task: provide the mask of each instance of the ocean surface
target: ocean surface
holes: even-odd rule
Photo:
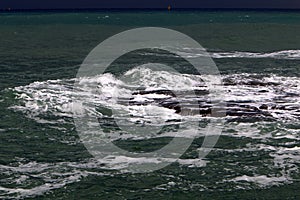
[[[211,10],[153,11],[149,10],[97,11],[58,11],[0,12],[0,195],[1,199],[184,199],[300,199],[300,20],[300,11]],[[128,69],[128,61],[137,62],[155,58],[157,62],[175,59],[174,55],[166,55],[158,51],[136,52],[121,62],[116,62],[113,69],[104,74],[80,79],[76,78],[77,71],[90,51],[107,38],[123,31],[141,27],[163,27],[179,31],[191,37],[204,47],[220,71],[224,93],[221,98],[226,112],[222,133],[212,151],[202,159],[197,156],[204,140],[205,134],[194,135],[194,130],[203,127],[211,117],[212,99],[204,82],[205,75],[195,73],[182,62],[175,63],[181,73],[155,70],[148,65]],[[110,142],[130,152],[151,152],[166,146],[174,137],[194,139],[189,148],[179,159],[172,160],[167,167],[148,173],[132,173],[125,170],[130,165],[138,166],[144,163],[158,164],[165,158],[132,158],[124,156],[112,156],[96,160],[84,145],[76,130],[74,119],[81,113],[73,112],[72,99],[74,95],[85,99],[98,109],[81,108],[98,118],[100,125],[110,137]],[[136,124],[163,128],[157,133],[130,134],[130,127],[126,132],[115,125],[113,118]],[[75,82],[97,86],[99,91],[95,97],[89,97]],[[185,59],[203,56],[194,49],[176,49]],[[137,82],[124,83],[119,74],[126,78],[139,77]],[[110,109],[125,111],[125,115],[115,116]],[[121,100],[111,103],[111,99],[116,93]],[[197,127],[189,125],[189,121],[200,123]],[[191,91],[196,91],[194,96],[189,96]],[[175,91],[178,96],[169,91]]]

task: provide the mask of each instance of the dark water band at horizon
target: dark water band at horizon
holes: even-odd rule
[[[176,14],[183,14],[182,18],[186,14],[198,14],[193,16],[197,18],[197,23],[202,23],[207,19],[205,15],[213,14],[213,16],[215,19],[214,23],[218,22],[218,17],[219,16],[225,17],[229,16],[231,21],[228,20],[228,22],[235,22],[235,17],[240,16],[237,14],[253,14],[253,21],[249,19],[244,22],[253,22],[262,23],[264,22],[277,23],[281,21],[287,23],[295,18],[298,18],[300,13],[300,9],[194,9],[190,8],[176,9],[170,11],[163,9],[158,8],[158,9],[109,9],[92,9],[86,8],[88,9],[27,9],[9,10],[11,11],[4,10],[0,10],[0,13],[2,16],[7,15],[11,15],[26,14],[24,15],[33,14],[70,14],[82,13],[93,14],[100,13],[123,14],[131,14],[135,13],[144,14],[165,14],[174,17],[174,21],[169,20],[170,25],[177,21]],[[191,21],[191,17],[185,21],[187,25],[195,22]],[[268,14],[272,15],[273,13],[272,19],[264,18]],[[198,15],[204,18],[202,21],[197,15]],[[283,17],[285,19],[278,20]],[[222,16],[223,13],[227,15]],[[289,21],[287,17],[291,18]],[[146,18],[144,19],[147,21],[149,20]],[[226,21],[219,21],[220,22],[227,22]],[[289,13],[294,15],[288,15]],[[147,15],[143,16],[147,18]],[[114,23],[109,24],[113,25]],[[189,15],[185,16],[189,17]],[[264,21],[269,20],[271,21]]]
[[[0,12],[49,12],[94,12],[92,11],[99,12],[114,12],[139,11],[143,12],[152,11],[165,11],[170,12],[165,8],[159,7],[161,8],[73,8],[65,9],[67,8],[40,9],[14,9],[8,10],[5,8],[0,10]],[[176,8],[172,8],[172,11],[188,11],[186,12],[194,11],[198,11],[202,12],[209,11],[218,11],[216,12],[222,11],[226,11],[230,12],[234,11],[261,12],[267,11],[272,12],[296,12],[300,10],[300,8],[292,8],[288,9],[284,8],[283,9],[277,8],[178,8],[174,7]]]

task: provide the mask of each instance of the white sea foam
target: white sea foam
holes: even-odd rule
[[[126,173],[126,171],[121,171],[129,165],[137,165],[145,163],[159,163],[163,162],[176,163],[190,167],[196,166],[199,167],[204,167],[207,162],[199,159],[180,159],[176,160],[170,159],[146,158],[134,158],[123,156],[118,156],[116,157],[109,157],[99,160],[89,159],[82,162],[70,162],[48,163],[43,163],[31,162],[24,164],[20,164],[17,166],[12,166],[0,165],[0,174],[12,175],[11,177],[2,179],[2,181],[6,181],[6,184],[14,183],[17,184],[14,188],[0,186],[0,196],[4,197],[7,199],[18,199],[32,197],[42,195],[56,189],[62,188],[70,184],[78,182],[83,178],[91,175],[96,176],[114,176],[120,174]],[[36,179],[44,180],[38,185],[23,187],[30,183]],[[30,180],[33,176],[34,180]]]
[[[284,59],[288,59],[299,60],[300,58],[300,50],[296,49],[297,50],[286,50],[270,52],[244,52],[240,51],[224,52],[218,52],[214,51],[212,52],[208,52],[208,53],[198,49],[196,49],[185,48],[177,51],[178,55],[185,57],[192,58],[196,57],[209,56],[213,58],[263,58]]]
[[[300,115],[299,111],[300,107],[300,90],[299,92],[300,80],[298,77],[286,77],[271,75],[264,77],[254,74],[241,74],[227,75],[223,77],[225,85],[223,87],[226,92],[220,96],[212,94],[200,96],[180,96],[173,97],[168,94],[158,94],[154,93],[138,94],[133,94],[135,88],[143,88],[147,91],[166,89],[172,90],[175,95],[181,91],[192,91],[196,89],[202,90],[206,88],[203,80],[208,78],[204,76],[192,75],[155,71],[145,68],[136,68],[126,72],[125,77],[130,82],[124,82],[116,78],[110,74],[105,74],[93,77],[79,79],[78,89],[74,83],[75,79],[67,80],[51,80],[43,82],[35,82],[29,85],[17,87],[13,89],[21,103],[10,108],[26,113],[28,117],[32,118],[44,123],[58,123],[56,119],[52,121],[47,119],[43,119],[43,116],[52,115],[59,117],[69,117],[78,116],[83,113],[87,112],[94,116],[99,117],[104,116],[100,111],[89,105],[101,106],[117,111],[113,117],[118,118],[117,113],[127,117],[131,122],[138,121],[142,122],[147,120],[155,125],[167,125],[166,121],[175,119],[188,120],[192,116],[180,116],[172,109],[165,108],[155,104],[155,100],[160,100],[168,99],[171,101],[181,101],[183,102],[216,100],[229,103],[228,109],[239,109],[240,104],[241,105],[259,108],[262,105],[266,105],[268,109],[263,110],[271,117],[282,120],[292,120],[299,119]],[[137,104],[122,103],[119,98],[128,99],[132,102],[136,102]],[[73,101],[75,97],[82,101]],[[248,112],[245,107],[244,112]],[[199,119],[197,115],[194,118]]]
[[[103,116],[93,108],[76,101],[74,103],[72,100],[77,97],[83,101],[95,105],[100,105],[117,110],[121,110],[136,117],[141,116],[156,116],[158,122],[164,122],[165,120],[177,118],[173,110],[171,110],[153,105],[140,105],[140,106],[124,104],[117,104],[118,97],[130,99],[133,101],[141,103],[146,102],[153,102],[153,99],[166,99],[172,97],[166,94],[158,94],[132,95],[134,91],[129,88],[143,87],[147,90],[169,89],[172,90],[189,90],[192,88],[197,88],[197,84],[201,84],[201,77],[189,75],[171,74],[167,72],[162,72],[152,71],[148,69],[133,69],[125,74],[125,76],[140,76],[140,79],[128,79],[136,81],[124,83],[110,74],[99,75],[99,76],[88,78],[80,78],[79,83],[80,88],[73,87],[74,80],[54,80],[43,82],[35,82],[27,86],[22,86],[13,89],[17,92],[17,98],[24,102],[20,105],[16,105],[11,108],[20,110],[28,114],[29,117],[36,118],[40,115],[45,115],[48,113],[62,117],[64,116],[69,117],[83,112],[87,110],[95,116]],[[138,120],[144,120],[140,118]]]
[[[31,197],[41,195],[55,189],[61,188],[69,184],[74,183],[79,181],[90,174],[96,174],[100,176],[108,175],[101,172],[90,172],[85,169],[84,170],[68,166],[73,164],[71,163],[59,163],[55,164],[45,163],[30,162],[28,163],[13,167],[11,166],[0,165],[0,174],[9,174],[12,176],[6,179],[2,179],[6,181],[6,184],[13,183],[18,184],[13,188],[0,186],[0,197],[4,195],[6,199],[19,199],[27,197]],[[32,177],[40,179],[45,182],[38,185],[24,187],[24,185],[31,184],[31,179]],[[86,165],[92,166],[92,163]]]
[[[251,182],[259,185],[263,187],[271,186],[276,185],[280,185],[280,184],[288,182],[287,178],[285,177],[268,177],[264,175],[252,176],[243,175],[230,180],[230,181],[237,182]]]
[[[278,51],[269,53],[263,53],[245,52],[240,52],[236,51],[234,52],[230,52],[210,53],[210,55],[214,58],[266,58],[285,59],[300,59],[300,50],[286,50],[282,51]]]

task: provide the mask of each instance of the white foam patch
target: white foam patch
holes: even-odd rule
[[[178,55],[189,58],[201,57],[205,57],[209,56],[213,58],[265,58],[284,59],[288,59],[299,60],[300,58],[300,50],[296,49],[297,50],[286,50],[270,52],[243,52],[239,51],[225,52],[206,52],[200,49],[183,48],[183,49],[178,50]]]
[[[237,109],[241,105],[259,108],[261,105],[265,105],[269,108],[262,110],[270,115],[268,116],[278,120],[290,121],[294,121],[300,118],[300,92],[299,88],[300,84],[300,78],[296,77],[286,77],[271,75],[263,77],[257,74],[241,74],[227,75],[223,77],[226,84],[224,87],[225,93],[220,96],[213,94],[198,96],[190,96],[172,97],[167,94],[148,93],[143,95],[139,94],[133,95],[134,89],[133,88],[144,87],[146,91],[162,89],[168,89],[176,91],[189,91],[206,88],[203,80],[209,81],[214,79],[205,76],[191,75],[182,75],[174,73],[154,71],[147,68],[135,68],[125,73],[125,78],[130,81],[126,83],[118,79],[111,74],[105,74],[94,77],[80,78],[78,85],[73,86],[76,79],[66,80],[51,80],[43,82],[35,82],[29,85],[13,88],[20,103],[11,107],[12,109],[24,112],[28,117],[33,119],[40,123],[56,124],[69,123],[73,123],[72,117],[79,117],[84,114],[88,113],[88,115],[95,117],[101,117],[105,116],[102,112],[96,109],[98,106],[114,110],[113,117],[122,121],[122,118],[129,123],[150,124],[154,126],[160,126],[174,124],[174,120],[181,120],[183,124],[187,121],[205,118],[195,112],[195,116],[181,116],[175,113],[174,109],[165,108],[153,103],[156,99],[160,100],[167,99],[170,101],[196,102],[200,101],[215,100],[225,102],[235,103],[235,106],[228,106],[226,110]],[[299,131],[295,129],[283,130],[283,127],[277,127],[279,131],[264,133],[262,131],[265,122],[261,122],[261,125],[255,124],[232,124],[234,129],[238,129],[238,132],[231,135],[236,136],[246,136],[257,138],[264,136],[280,138],[281,137],[299,138]],[[126,98],[133,102],[139,103],[137,105],[118,102],[119,98]],[[46,117],[55,115],[57,118],[53,119]],[[233,117],[227,117],[227,119],[239,118],[239,116]],[[77,98],[81,101],[72,101]],[[248,112],[246,107],[243,112]]]
[[[194,75],[175,73],[177,72],[163,71],[158,71],[143,67],[138,67],[125,72],[124,79],[128,80],[128,84],[138,87],[145,87],[146,92],[147,91],[163,89],[167,89],[175,91],[182,90],[184,91],[187,90],[195,89],[200,86],[205,86],[205,82],[203,82],[203,77]]]
[[[19,166],[12,166],[0,165],[0,174],[11,175],[9,178],[5,178],[1,179],[8,184],[17,184],[12,188],[1,186],[0,187],[1,196],[7,199],[15,199],[33,197],[42,195],[56,189],[62,188],[70,184],[78,182],[83,178],[91,175],[94,176],[114,176],[120,174],[122,174],[127,171],[122,171],[122,169],[126,168],[130,165],[137,165],[147,163],[160,163],[165,162],[170,163],[176,163],[190,167],[204,167],[207,162],[199,159],[177,159],[141,158],[134,158],[123,156],[119,156],[115,157],[109,157],[99,160],[90,159],[83,162],[73,162],[47,163],[30,162],[25,164],[19,164]],[[37,179],[41,179],[43,181],[38,185],[30,186],[32,182]],[[31,178],[34,178],[32,181]]]
[[[174,110],[161,107],[153,104],[149,105],[133,105],[118,103],[119,98],[126,98],[138,103],[152,102],[155,100],[172,98],[167,94],[157,94],[153,93],[142,95],[133,95],[134,90],[129,88],[145,87],[146,91],[163,89],[178,90],[190,90],[196,88],[201,84],[204,85],[199,76],[174,74],[175,73],[161,72],[155,71],[145,68],[137,68],[129,71],[125,75],[129,82],[124,82],[115,78],[112,74],[105,74],[93,77],[80,78],[79,80],[74,79],[68,80],[51,80],[43,82],[35,82],[29,85],[13,88],[16,92],[17,98],[21,101],[20,105],[15,105],[10,108],[21,111],[27,114],[27,116],[41,123],[57,123],[57,120],[52,120],[42,119],[43,116],[52,115],[59,117],[66,117],[70,118],[74,116],[79,116],[88,112],[91,116],[99,117],[103,116],[101,112],[97,111],[96,107],[101,106],[115,111],[114,116],[121,113],[132,121],[139,121],[150,120],[152,124],[167,124],[166,121],[180,118],[176,115]],[[75,80],[79,83],[74,85]],[[136,76],[141,77],[136,80]]]
[[[268,174],[257,174],[257,171],[259,171],[258,167],[254,165],[252,166],[244,166],[250,173],[252,169],[255,169],[256,174],[252,176],[246,175],[239,176],[234,178],[224,179],[223,182],[234,182],[241,188],[245,189],[249,188],[248,183],[253,183],[260,187],[264,188],[269,187],[276,185],[288,184],[292,183],[298,180],[293,176],[299,172],[298,167],[300,163],[300,149],[298,146],[290,147],[290,148],[279,146],[274,146],[263,144],[254,144],[248,143],[245,148],[237,149],[214,149],[217,151],[232,153],[242,153],[248,152],[253,154],[257,154],[258,152],[263,151],[267,152],[273,159],[273,164],[269,164],[268,168],[269,172]],[[287,143],[280,145],[288,145]],[[242,163],[240,167],[243,167]]]
[[[232,137],[248,137],[248,138],[261,140],[274,139],[278,140],[279,139],[289,139],[297,141],[300,141],[300,130],[296,127],[299,127],[299,122],[291,120],[292,121],[272,122],[266,122],[266,121],[243,123],[236,122],[226,123],[223,129],[222,135],[226,135]]]
[[[285,51],[280,51],[268,53],[263,53],[245,52],[237,52],[239,51],[234,52],[214,53],[210,53],[210,55],[214,58],[266,58],[285,59],[300,59],[300,50],[283,50]]]
[[[147,157],[140,157],[136,158],[124,156],[110,156],[103,159],[101,159],[101,162],[105,164],[105,167],[101,167],[104,169],[113,169],[120,170],[124,169],[124,172],[126,172],[126,168],[127,168],[131,165],[138,166],[147,163],[153,164],[166,163],[170,164],[175,163],[185,166],[192,167],[205,167],[208,161],[206,161],[199,159],[177,159],[156,157],[151,158]]]
[[[287,181],[286,177],[268,177],[264,175],[255,176],[251,176],[243,175],[230,180],[230,182],[251,182],[257,184],[262,187],[269,187],[275,185],[279,185],[283,183],[286,183]]]
[[[9,174],[12,176],[9,178],[4,178],[3,181],[5,180],[6,184],[13,183],[17,185],[13,188],[6,187],[0,186],[1,196],[5,196],[6,199],[16,199],[28,197],[33,197],[37,196],[42,195],[52,190],[56,189],[61,188],[69,184],[80,181],[82,178],[87,176],[91,174],[96,174],[100,176],[107,174],[101,172],[97,173],[87,171],[85,168],[85,170],[74,168],[76,167],[71,168],[71,163],[59,163],[55,164],[45,163],[30,162],[26,164],[21,164],[18,166],[10,166],[0,165],[0,174]],[[33,178],[35,179],[37,178],[43,180],[39,185],[33,184],[36,186],[30,186],[34,180],[30,180]],[[91,163],[86,164],[91,166]]]

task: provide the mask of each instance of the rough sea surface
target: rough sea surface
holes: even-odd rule
[[[6,12],[0,13],[0,189],[0,198],[6,199],[154,199],[300,199],[300,42],[300,11],[201,11],[189,10],[183,11],[96,11]],[[105,39],[124,30],[150,26],[170,28],[188,35],[201,44],[213,59],[220,71],[224,95],[216,97],[207,92],[206,75],[196,74],[181,63],[177,63],[177,68],[183,69],[179,73],[155,70],[146,65],[127,70],[126,61],[118,63],[104,74],[80,79],[76,78],[77,71],[84,59],[92,49]],[[162,162],[163,158],[132,158],[124,156],[113,156],[97,160],[87,151],[76,130],[73,118],[80,116],[83,112],[89,112],[97,118],[103,130],[110,135],[110,142],[130,152],[150,152],[161,148],[166,145],[175,137],[195,139],[188,150],[178,160],[169,160],[170,165],[154,172],[135,174],[125,171],[128,166]],[[198,154],[205,136],[200,127],[210,119],[213,98],[223,102],[226,113],[222,134],[214,148],[205,158],[199,159]],[[132,134],[119,128],[113,119],[123,122],[125,128],[130,125],[161,127],[161,131],[155,133]],[[170,55],[162,55],[159,51],[137,52],[127,59],[144,59],[156,57],[157,61],[171,59]],[[204,56],[193,49],[181,48],[176,51],[185,58]],[[99,91],[92,97],[74,82],[84,86],[96,85]],[[74,113],[73,96],[84,98],[89,106],[79,105]],[[128,80],[139,80],[126,83],[119,77],[120,72]],[[199,123],[199,127],[190,126],[190,121]],[[118,115],[110,110],[117,110],[124,115]],[[111,101],[116,95],[120,101]],[[194,130],[199,129],[198,135]]]

